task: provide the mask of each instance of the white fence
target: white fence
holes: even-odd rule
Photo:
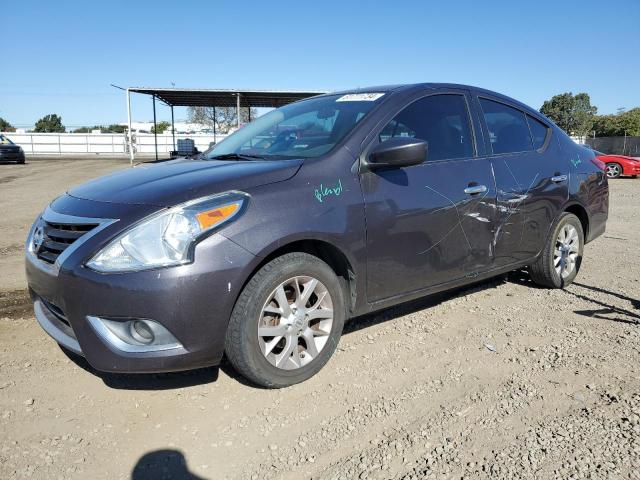
[[[14,142],[22,147],[27,155],[79,155],[96,154],[122,156],[129,155],[129,149],[126,134],[56,133],[20,133],[8,132],[3,134]],[[133,134],[133,145],[134,153],[147,156],[155,154],[155,140],[153,134]],[[175,140],[188,138],[193,140],[197,149],[204,152],[212,142],[219,142],[227,135],[189,134],[176,134]],[[173,135],[164,133],[157,135],[158,153],[165,156],[174,150],[173,143]]]

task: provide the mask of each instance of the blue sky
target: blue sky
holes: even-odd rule
[[[400,1],[390,2],[310,1],[181,1],[52,2],[48,1],[7,2],[0,6],[2,55],[0,65],[0,115],[15,125],[31,125],[44,114],[59,113],[67,126],[110,123],[126,121],[124,94],[108,85],[139,86],[171,86],[172,81],[178,87],[331,90],[382,84],[439,81],[471,84],[499,91],[537,108],[550,96],[567,91],[588,93],[601,113],[614,113],[619,107],[632,108],[640,105],[640,4],[639,0],[579,1]],[[152,119],[150,98],[133,95],[134,120]],[[159,119],[168,118],[169,110],[159,109]]]

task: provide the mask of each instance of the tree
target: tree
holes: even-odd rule
[[[103,127],[99,126],[95,126],[91,127],[81,127],[74,129],[72,133],[91,133],[91,131],[99,129],[102,131]]]
[[[0,117],[0,132],[15,132],[15,128],[7,121],[4,118]]]
[[[189,107],[187,113],[190,122],[195,123],[209,125],[213,127],[215,125],[216,130],[221,133],[227,133],[229,130],[237,125],[237,114],[236,107],[202,107]],[[241,107],[240,112],[240,123],[248,123],[249,119],[249,107]],[[252,107],[250,116],[253,120],[257,115],[257,110]]]
[[[609,115],[604,115],[596,117],[593,129],[595,132],[596,136],[624,136],[625,134],[631,136],[640,136],[640,106],[629,110],[619,109],[617,114]]]
[[[595,120],[595,115],[597,112],[597,108],[591,105],[588,93],[578,93],[575,96],[570,92],[553,96],[550,100],[545,101],[540,109],[541,112],[552,120],[561,128],[570,135],[583,136],[587,135],[591,130]]]
[[[115,124],[112,124],[107,127],[107,132],[112,133],[117,133],[121,134],[126,132],[128,128],[127,126]]]
[[[154,133],[161,134],[171,125],[169,122],[165,121],[160,121],[155,126],[151,128],[151,133]]]
[[[35,125],[34,132],[41,133],[64,133],[66,128],[62,125],[62,121],[61,117],[55,114],[50,114],[43,117],[37,121]]]

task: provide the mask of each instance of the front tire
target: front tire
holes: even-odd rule
[[[581,222],[574,214],[563,212],[556,223],[547,241],[543,251],[537,261],[528,268],[533,281],[539,285],[550,288],[563,288],[571,284],[577,275],[581,265],[584,246],[584,235]]]
[[[606,166],[606,174],[608,178],[617,178],[621,176],[623,171],[622,167],[620,164],[616,163],[607,163]]]
[[[268,388],[282,388],[304,381],[315,375],[327,362],[336,349],[344,324],[346,313],[343,288],[339,279],[329,265],[313,255],[300,252],[293,252],[274,259],[262,267],[251,279],[240,294],[232,313],[225,339],[225,352],[230,362],[239,373],[257,385]]]

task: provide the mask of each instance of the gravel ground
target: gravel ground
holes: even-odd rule
[[[579,478],[640,479],[640,268],[636,251],[640,241],[640,181],[623,179],[611,182],[611,213],[606,235],[587,246],[582,269],[575,284],[562,291],[535,288],[521,271],[461,290],[428,298],[350,321],[335,356],[320,374],[304,384],[272,392],[245,385],[228,366],[175,374],[126,376],[97,374],[78,358],[69,358],[35,325],[24,291],[12,268],[19,251],[0,244],[0,476],[4,479],[128,479],[192,478],[221,479],[374,479]],[[23,178],[6,181],[11,171],[0,170],[0,182],[33,185],[48,181],[50,190],[33,192],[35,201],[0,221],[0,234],[20,237],[46,199],[66,187],[50,165],[49,179]],[[70,168],[69,184],[124,165],[113,164]],[[1,186],[0,199],[5,212],[16,204]]]

